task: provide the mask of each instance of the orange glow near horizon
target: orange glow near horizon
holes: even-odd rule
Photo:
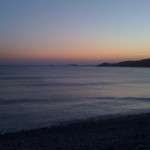
[[[4,45],[3,48],[6,51],[1,51],[0,59],[5,59],[16,60],[20,59],[27,60],[35,60],[39,61],[44,60],[63,60],[70,61],[70,62],[75,60],[78,61],[105,61],[105,60],[116,61],[123,60],[148,58],[150,56],[150,52],[149,54],[147,48],[146,50],[142,50],[139,46],[139,48],[133,47],[132,46],[128,47],[127,46],[121,47],[121,45],[112,45],[108,46],[105,44],[98,44],[96,45],[88,43],[87,45],[81,44],[77,45],[67,44],[69,45],[62,44],[57,46],[39,45],[38,46],[34,45],[27,44],[27,46],[19,44],[21,45],[14,44],[16,45],[10,45],[4,48]]]

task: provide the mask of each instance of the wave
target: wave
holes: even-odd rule
[[[113,100],[111,99],[116,100],[132,100],[145,101],[150,101],[150,97],[93,97],[93,99],[95,99],[99,100],[97,99],[102,100],[102,99],[105,100]]]
[[[6,99],[0,100],[0,105],[10,105],[14,104],[29,103],[56,103],[54,104],[58,103],[56,104],[61,103],[59,104],[63,103],[67,103],[72,102],[77,100],[74,98],[54,98],[52,99]],[[96,99],[97,100],[101,100],[99,101],[104,100],[108,101],[111,100],[129,100],[133,101],[131,100],[141,101],[150,102],[150,97],[88,97],[83,99],[85,100],[84,102],[86,103],[86,99],[88,100],[87,103],[88,103],[90,99],[92,103],[92,100]],[[79,97],[78,99],[80,99]]]
[[[24,79],[22,80],[27,79],[41,79],[43,77],[0,77],[0,80],[21,80]]]
[[[101,83],[32,83],[18,84],[20,86],[38,86],[42,87],[40,86],[45,87],[56,87],[54,86],[59,87],[57,86],[61,87],[59,86],[68,87],[83,86],[105,86],[110,85],[115,83],[99,82]]]
[[[46,99],[37,99],[39,100],[33,99],[3,99],[5,100],[0,100],[0,105],[8,105],[9,103],[9,105],[13,104],[26,103],[43,103],[52,102],[53,101],[54,102],[55,100],[55,104],[58,100],[59,99],[52,99],[54,100]],[[60,100],[59,101],[60,103]]]

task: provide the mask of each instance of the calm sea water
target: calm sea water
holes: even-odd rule
[[[150,69],[146,68],[111,68],[89,67],[54,66],[19,66],[21,67],[13,66],[1,66],[0,69],[0,132],[10,132],[25,129],[25,130],[35,128],[43,127],[57,124],[62,122],[78,120],[95,117],[100,117],[112,115],[120,115],[138,113],[150,112]]]

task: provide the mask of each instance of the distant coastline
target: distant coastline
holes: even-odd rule
[[[134,60],[127,61],[123,61],[115,63],[110,63],[106,62],[99,64],[97,64],[93,65],[95,64],[89,65],[90,64],[86,65],[78,64],[73,64],[59,65],[51,65],[51,64],[48,66],[69,66],[76,67],[80,66],[78,67],[83,66],[92,66],[96,67],[94,66],[101,67],[150,67],[150,58],[146,59],[145,59],[133,61]]]
[[[150,57],[149,59],[145,59],[134,61],[124,61],[116,63],[106,63],[108,62],[100,64],[99,64],[96,66],[101,67],[150,67]]]
[[[97,64],[78,64],[74,63],[68,64],[0,64],[0,67],[12,67],[14,66],[19,67],[26,66],[24,67],[30,66],[28,67],[47,66],[54,66],[52,67],[59,66],[63,66],[78,67],[89,67],[87,66],[96,67],[142,67],[149,68],[150,66],[150,58],[147,59],[135,60],[122,61],[114,63],[105,62]]]

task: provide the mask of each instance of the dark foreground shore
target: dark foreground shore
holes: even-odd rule
[[[54,127],[38,129],[34,130],[14,133],[4,134],[6,135],[0,135],[0,150],[150,150],[150,114],[139,115],[122,117],[115,118],[107,120],[97,120],[85,121],[67,125],[63,125],[58,127]]]

